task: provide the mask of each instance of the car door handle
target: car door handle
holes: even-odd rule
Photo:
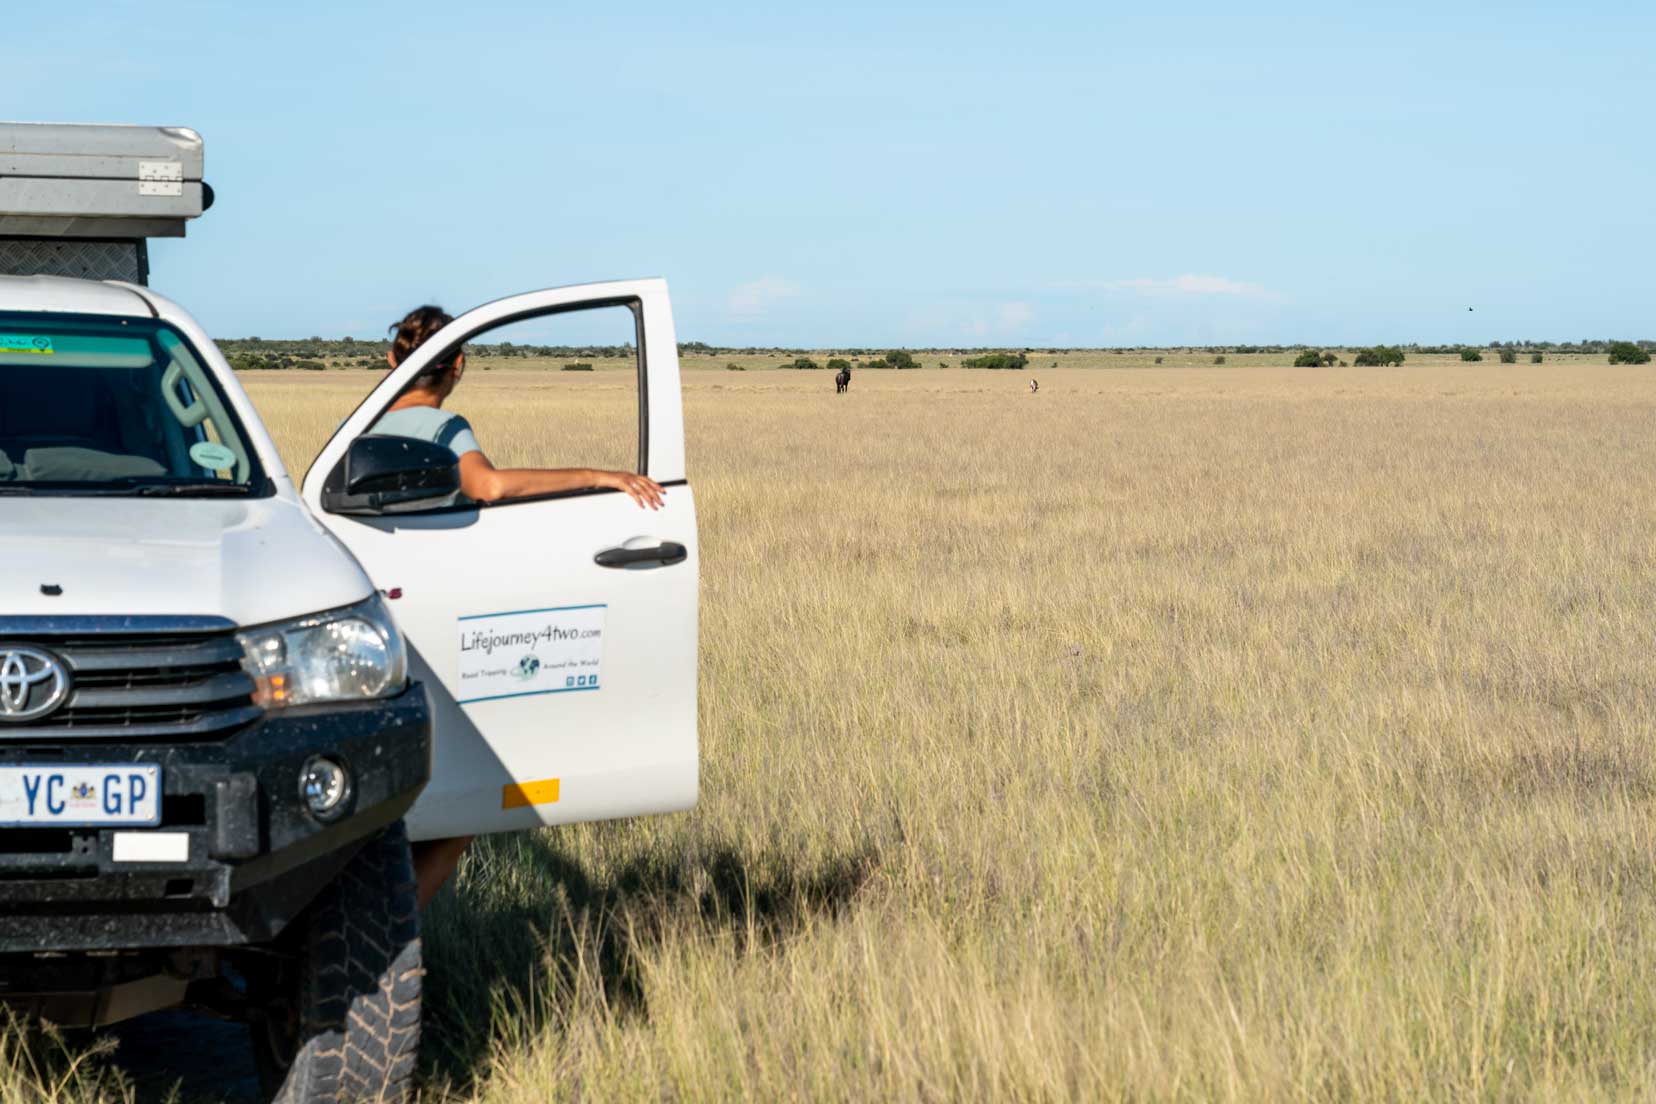
[[[676,542],[663,542],[655,547],[637,548],[616,547],[600,551],[593,557],[596,564],[610,568],[625,568],[649,565],[669,566],[680,563],[687,559],[688,553],[686,546]]]

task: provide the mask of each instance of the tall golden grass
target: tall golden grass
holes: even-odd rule
[[[428,916],[427,1094],[512,1104],[565,1099],[1641,1100],[1656,1096],[1656,675],[1650,614],[1656,523],[1656,376],[1635,367],[1426,363],[1395,370],[1295,370],[1259,365],[1115,372],[1038,367],[1026,372],[864,372],[838,397],[826,372],[686,372],[686,411],[702,548],[702,802],[693,814],[495,838],[478,846]],[[458,401],[499,463],[625,458],[631,394],[625,375],[512,372],[469,372]],[[360,374],[246,377],[296,473],[361,393]],[[4,1104],[32,1098],[15,1050],[0,1050]],[[90,1100],[109,1090],[95,1061],[57,1097]]]

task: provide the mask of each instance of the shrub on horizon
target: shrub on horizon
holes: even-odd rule
[[[1625,341],[1612,341],[1609,347],[1609,364],[1640,364],[1651,363],[1651,354],[1633,342]]]
[[[1535,364],[1543,363],[1543,354],[1538,352],[1531,354],[1530,363]]]
[[[1293,363],[1293,367],[1316,367],[1323,366],[1324,362],[1323,356],[1319,351],[1307,350],[1298,354]]]
[[[1018,370],[1027,367],[1028,359],[1025,353],[1003,353],[988,354],[963,360],[963,365],[967,368],[998,370]]]
[[[1354,358],[1353,363],[1358,366],[1400,366],[1405,360],[1405,355],[1400,348],[1380,345],[1358,351]]]
[[[1502,349],[1497,356],[1501,364],[1511,364],[1516,363],[1517,355],[1515,351],[1510,349]]]
[[[573,362],[562,365],[561,371],[583,371],[590,372],[594,370],[592,364],[587,362]]]
[[[1462,362],[1481,362],[1483,358],[1480,352],[1474,349],[1464,348],[1460,350],[1460,358]]]

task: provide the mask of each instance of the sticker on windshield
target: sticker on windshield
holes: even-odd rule
[[[461,704],[505,698],[600,689],[603,631],[607,605],[597,604],[466,616],[459,618],[459,681],[456,699]]]
[[[0,334],[0,353],[54,355],[53,341],[50,336],[16,335]]]
[[[225,445],[217,442],[205,441],[193,444],[189,450],[189,456],[194,463],[203,468],[215,471],[230,469],[235,463],[236,457],[234,451]]]

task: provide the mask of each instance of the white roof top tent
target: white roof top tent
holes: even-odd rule
[[[148,284],[147,238],[184,236],[186,224],[212,204],[212,189],[203,182],[203,139],[187,128],[0,122],[0,273],[15,275],[57,275]]]

